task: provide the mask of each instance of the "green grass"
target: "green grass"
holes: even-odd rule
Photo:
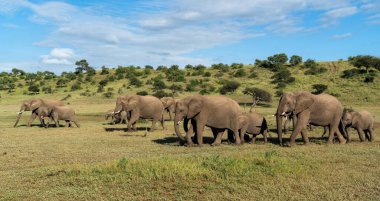
[[[46,129],[35,126],[29,129],[25,125],[30,113],[25,113],[17,128],[12,128],[21,100],[35,97],[22,95],[23,89],[18,89],[13,95],[1,91],[0,109],[0,200],[377,200],[380,196],[380,122],[380,92],[377,77],[374,84],[361,83],[361,78],[340,79],[341,70],[352,68],[345,62],[325,63],[329,70],[326,74],[315,76],[303,76],[304,69],[296,68],[291,70],[297,81],[287,87],[286,91],[301,90],[311,90],[311,85],[318,83],[328,84],[330,93],[339,93],[343,104],[356,110],[368,110],[374,115],[377,122],[375,131],[376,141],[372,143],[360,143],[357,134],[352,131],[353,143],[344,145],[326,145],[326,139],[319,138],[323,132],[320,127],[309,133],[312,143],[308,146],[303,146],[299,135],[298,146],[290,148],[282,147],[272,143],[264,144],[260,137],[257,145],[246,144],[242,146],[228,145],[225,141],[221,146],[212,147],[207,144],[212,138],[211,131],[206,127],[205,134],[206,145],[202,147],[190,147],[179,146],[171,121],[166,122],[168,130],[163,131],[157,123],[157,130],[144,137],[146,130],[130,133],[124,131],[125,125],[109,125],[104,119],[104,112],[114,107],[115,99],[107,99],[98,94],[91,97],[79,96],[80,91],[67,92],[60,88],[56,94],[42,94],[38,97],[61,99],[68,94],[73,95],[65,102],[77,111],[82,128],[52,128]],[[227,95],[241,102],[250,103],[251,98],[241,93],[245,86],[255,86],[275,93],[274,85],[269,82],[272,72],[257,67],[259,77],[254,79],[238,78],[242,85],[237,92]],[[276,98],[270,107],[257,106],[253,109],[267,118],[270,130],[276,128],[273,115],[277,105]],[[110,83],[108,87],[114,87],[115,91],[128,81],[124,80]],[[140,88],[124,89],[124,94],[151,89],[145,86]],[[141,121],[137,127],[150,126],[150,122]],[[276,134],[272,131],[270,141],[275,142]],[[97,87],[88,85],[89,90],[95,91]],[[216,79],[211,77],[210,82],[216,85]],[[191,94],[186,92],[179,95],[184,96]],[[103,78],[97,75],[96,80]],[[248,112],[249,106],[243,109]],[[229,79],[228,74],[223,77]]]

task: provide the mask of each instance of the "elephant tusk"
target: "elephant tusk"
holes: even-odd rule
[[[284,112],[280,115],[285,116],[287,114]]]
[[[177,125],[181,124],[182,122],[183,121],[178,121]]]
[[[19,112],[17,112],[18,115],[23,113],[23,111]]]

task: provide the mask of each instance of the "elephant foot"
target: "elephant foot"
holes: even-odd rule
[[[348,142],[345,140],[343,140],[338,143],[340,144],[346,144]]]
[[[294,142],[289,142],[288,144],[287,142],[287,147],[293,147],[297,144]]]
[[[211,146],[220,146],[222,144],[218,143],[212,143]]]
[[[304,142],[304,144],[302,145],[307,146],[311,144],[308,142]]]

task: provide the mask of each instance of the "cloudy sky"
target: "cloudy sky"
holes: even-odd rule
[[[256,58],[263,59],[270,55],[283,52],[289,55],[296,54],[322,61],[345,59],[350,55],[367,54],[380,56],[380,0],[318,0],[161,0],[102,0],[80,1],[70,0],[54,1],[32,0],[0,0],[0,71],[7,71],[14,67],[31,71],[50,70],[57,72],[73,70],[75,61],[84,58],[94,67],[106,66],[113,67],[120,65],[172,65],[226,63],[238,62],[253,63]]]

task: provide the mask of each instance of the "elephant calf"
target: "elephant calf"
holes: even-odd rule
[[[63,120],[66,121],[66,127],[67,127],[71,126],[71,122],[73,122],[79,129],[80,125],[76,119],[75,112],[73,109],[66,106],[56,106],[52,107],[41,107],[38,109],[41,116],[41,118],[48,117],[49,119],[46,125],[46,129],[49,125],[49,121],[52,120],[53,120],[57,128],[58,126],[59,128],[59,120]]]
[[[361,142],[365,141],[365,137],[368,141],[374,141],[373,130],[374,119],[372,115],[367,111],[361,111],[359,112],[344,112],[342,119],[343,124],[345,131],[347,135],[347,141],[351,141],[348,130],[350,127],[356,129],[358,133]]]
[[[126,125],[128,122],[128,115],[126,111],[122,111],[119,113],[115,113],[114,110],[110,110],[106,113],[105,118],[107,121],[110,117],[111,119],[111,124],[125,123]]]
[[[255,143],[255,142],[257,135],[262,134],[264,138],[264,143],[267,143],[267,139],[268,127],[266,119],[258,114],[253,112],[250,113],[244,113],[240,115],[239,115],[238,119],[239,125],[239,133],[241,141],[243,144],[245,141],[244,137],[246,133],[247,134],[253,135],[253,136],[249,143]],[[234,141],[233,137],[235,136],[230,132],[229,131],[228,136],[229,141]]]

